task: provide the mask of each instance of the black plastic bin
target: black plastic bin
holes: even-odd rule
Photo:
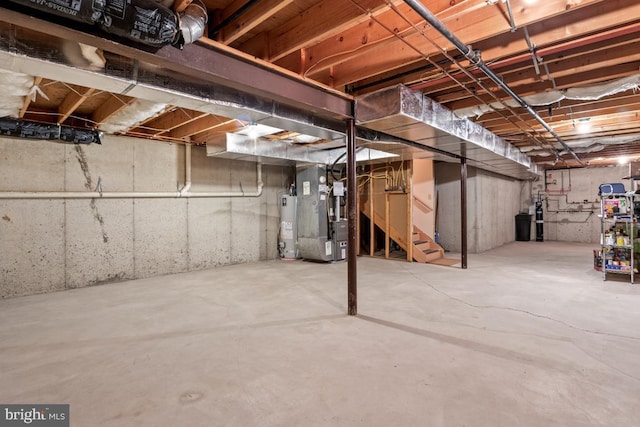
[[[523,213],[515,215],[516,227],[516,241],[530,241],[531,233],[531,221],[532,215],[528,214],[521,214]]]

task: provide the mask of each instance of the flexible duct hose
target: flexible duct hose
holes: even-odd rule
[[[59,0],[55,1],[25,0],[10,0],[15,3],[85,24],[97,25],[106,32],[137,42],[150,46],[159,47],[170,44],[180,48],[185,44],[192,43],[203,35],[208,17],[205,5],[199,0],[190,4],[183,13],[178,14],[155,0],[133,0],[129,3],[119,0]]]

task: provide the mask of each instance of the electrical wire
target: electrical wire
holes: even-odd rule
[[[513,108],[506,106],[512,116],[507,116],[502,112],[494,108],[488,103],[471,90],[463,83],[439,64],[435,61],[431,59],[418,48],[406,40],[403,36],[387,26],[354,0],[349,0],[365,13],[369,15],[371,19],[414,51],[440,71],[441,73],[449,78],[466,91],[475,99],[479,102],[488,106],[496,113],[516,127],[532,141],[544,149],[546,144],[559,158],[557,148],[543,137],[539,136],[539,132],[517,114]],[[480,86],[484,90],[496,101],[501,103],[500,99],[486,86],[461,64],[446,51],[426,35],[424,31],[420,29],[399,10],[391,1],[387,0],[387,3],[392,10],[420,35],[437,49],[452,63],[457,65],[462,73],[466,75]],[[515,121],[514,118],[525,124],[531,131],[526,130]],[[485,4],[482,2],[475,6],[475,8]]]
[[[511,116],[506,116],[500,111],[494,108],[488,103],[471,90],[463,83],[435,61],[431,60],[428,56],[423,53],[416,47],[403,38],[398,36],[400,40],[423,57],[426,61],[430,63],[471,95],[475,99],[483,104],[488,105],[493,111],[512,124],[539,146],[544,149],[545,144],[549,146],[553,151],[557,153],[557,148],[544,138],[540,136],[538,131],[521,117],[512,107],[505,105]],[[473,81],[498,103],[502,103],[495,93],[476,77],[464,66],[433,40],[426,35],[424,31],[419,29],[391,2],[387,1],[391,9],[395,11],[397,15],[410,25],[413,26],[420,35],[437,49],[452,63],[458,66],[460,71]],[[527,131],[512,119],[512,117],[525,124],[531,131]],[[394,32],[381,22],[376,21],[388,31]]]

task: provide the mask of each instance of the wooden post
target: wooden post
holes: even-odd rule
[[[390,240],[389,236],[390,230],[390,206],[389,193],[386,189],[388,181],[388,169],[385,172],[385,193],[384,191],[385,199],[385,258],[389,259],[390,255]]]
[[[374,194],[374,182],[373,178],[369,178],[369,205],[370,227],[370,253],[369,255],[373,257],[375,254],[375,217]],[[373,168],[370,166],[369,173],[370,171],[371,176]]]

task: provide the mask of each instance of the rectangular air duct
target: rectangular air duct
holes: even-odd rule
[[[358,126],[381,132],[420,144],[426,147],[431,147],[466,158],[470,165],[486,170],[519,179],[531,179],[542,174],[536,164],[526,155],[503,139],[470,120],[458,118],[453,112],[427,97],[420,92],[414,91],[401,84],[361,96],[356,99],[356,117]]]

